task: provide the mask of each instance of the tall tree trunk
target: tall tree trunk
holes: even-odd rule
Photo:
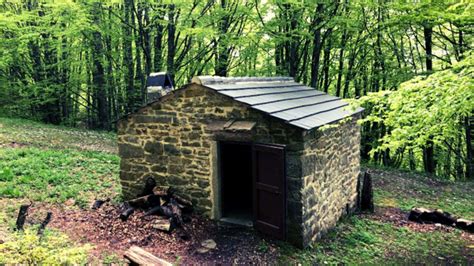
[[[167,61],[167,71],[171,79],[173,84],[175,84],[174,77],[175,79],[175,65],[176,45],[175,34],[176,30],[175,19],[175,12],[176,14],[175,5],[173,4],[169,4],[168,7],[168,39],[167,44],[168,48]]]
[[[123,64],[126,66],[124,79],[126,88],[126,112],[132,112],[134,108],[137,96],[134,86],[134,64],[133,60],[132,39],[133,39],[132,30],[133,21],[131,21],[131,17],[133,2],[132,0],[124,0],[124,15],[123,38],[122,37],[123,45]]]
[[[227,0],[220,0],[220,6],[221,10],[224,14],[218,23],[218,28],[219,36],[216,42],[216,55],[215,74],[219,76],[227,76],[229,57],[229,51],[227,41],[227,33],[229,25],[230,20],[229,15],[229,10],[227,10]]]
[[[319,70],[321,50],[322,50],[321,37],[321,28],[322,16],[324,5],[319,3],[316,8],[316,18],[313,27],[315,27],[313,39],[313,48],[311,64],[311,80],[310,85],[317,90],[318,88]]]
[[[323,71],[323,83],[322,87],[325,93],[326,92],[327,94],[329,87],[329,82],[330,78],[329,73],[330,61],[330,57],[332,46],[332,28],[328,29],[329,32],[326,32],[327,37],[327,41],[325,43],[322,73]]]
[[[139,98],[142,104],[146,102],[145,76],[142,69],[142,61],[143,39],[143,22],[142,24],[143,17],[142,13],[143,9],[143,4],[139,3],[136,10],[134,4],[133,7],[135,12],[132,12],[132,24],[134,24],[135,18],[135,13],[136,13],[136,17],[138,28],[134,30],[135,40],[135,57],[136,65],[135,77],[140,85],[139,92],[140,90],[140,96]]]
[[[423,26],[424,34],[425,45],[426,57],[426,69],[429,74],[433,71],[432,52],[432,26],[425,22]],[[431,136],[423,150],[424,168],[427,173],[434,174],[436,170],[436,164],[434,156],[434,144]]]
[[[92,73],[93,85],[97,99],[98,121],[97,126],[101,129],[109,129],[109,119],[107,107],[108,106],[107,99],[106,87],[104,75],[103,58],[104,50],[103,52],[102,36],[100,32],[96,30],[92,34],[92,43],[93,41],[92,54],[93,68]],[[96,25],[100,25],[101,21],[101,14],[98,12],[102,10],[101,2],[95,2],[94,4],[93,21]]]
[[[142,25],[143,29],[143,40],[144,46],[145,66],[145,75],[147,76],[151,73],[152,67],[151,45],[150,26],[149,8],[148,3],[145,3],[143,7],[143,14],[144,18],[143,21],[144,25]]]
[[[341,89],[342,79],[344,67],[344,54],[346,43],[348,38],[348,34],[346,29],[344,29],[344,30],[341,37],[340,49],[339,54],[338,69],[338,73],[336,87],[336,96],[340,97],[341,95]]]
[[[163,7],[164,6],[160,5],[156,17],[157,24],[156,28],[156,32],[154,40],[154,58],[153,62],[154,66],[153,69],[158,72],[162,70],[162,66],[163,44],[163,32],[164,28],[162,23],[163,23],[164,16],[163,13],[165,12]]]
[[[474,116],[469,116],[471,117],[466,117],[464,120],[464,125],[466,137],[465,139],[466,143],[466,157],[467,161],[466,166],[466,178],[469,179],[474,179],[474,146],[472,142],[473,142],[474,129]]]

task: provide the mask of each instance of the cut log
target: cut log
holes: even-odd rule
[[[23,230],[24,224],[25,223],[28,210],[28,208],[32,205],[21,205],[19,211],[17,218],[16,225],[16,230]]]
[[[41,224],[40,225],[38,229],[38,230],[37,234],[41,236],[42,236],[46,227],[49,223],[50,222],[52,217],[52,213],[51,212],[47,212],[47,214],[45,218]]]
[[[418,222],[421,223],[438,223],[451,226],[456,223],[456,219],[453,217],[448,213],[441,210],[433,210],[422,208],[413,208],[410,212],[408,219],[412,221]]]
[[[153,189],[153,194],[161,197],[168,197],[168,193],[169,187],[167,186],[155,186]]]
[[[153,207],[161,205],[160,204],[160,197],[156,195],[152,194],[151,194],[144,196],[134,199],[128,201],[128,204],[130,204],[130,206],[137,208],[144,208],[144,209]]]
[[[91,209],[95,210],[100,208],[103,204],[111,200],[110,199],[110,198],[105,199],[107,200],[95,200],[95,201],[92,206]]]
[[[174,221],[176,225],[180,226],[183,224],[182,215],[181,209],[179,208],[178,204],[174,198],[171,198],[169,204],[168,204],[171,209],[173,221]]]
[[[168,206],[157,206],[147,211],[144,215],[144,216],[157,215],[165,216],[166,217],[171,218],[173,214],[171,208]]]
[[[173,196],[173,197],[180,206],[180,207],[185,213],[189,213],[193,211],[193,206],[192,202],[180,196],[175,193]]]
[[[120,219],[123,221],[126,221],[129,217],[131,215],[134,213],[135,209],[134,207],[128,207],[127,209],[123,211],[120,215]]]
[[[137,246],[131,246],[130,249],[125,252],[124,257],[131,261],[133,263],[139,265],[154,265],[167,266],[171,266],[173,265],[165,260],[164,260],[157,257]]]
[[[361,211],[370,212],[374,212],[373,191],[372,184],[372,180],[371,176],[369,172],[365,172],[363,182],[360,205]]]
[[[171,228],[171,223],[169,219],[158,219],[153,222],[152,227],[155,229],[166,232],[170,232]]]
[[[474,221],[469,220],[465,219],[457,219],[455,224],[457,228],[465,230],[469,232],[474,233]]]

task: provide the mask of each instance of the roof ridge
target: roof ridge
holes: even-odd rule
[[[219,84],[235,84],[244,83],[273,82],[294,82],[294,79],[291,77],[282,77],[284,76],[278,77],[232,77],[210,76],[196,76],[191,79],[191,83],[202,85]]]

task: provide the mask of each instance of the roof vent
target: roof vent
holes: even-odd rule
[[[173,90],[173,84],[170,77],[169,76],[166,72],[158,72],[156,73],[150,73],[150,74],[147,79],[147,85],[146,83],[147,91],[147,102],[149,103],[155,101],[160,97],[168,93]]]

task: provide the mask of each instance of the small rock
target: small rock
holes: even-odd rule
[[[205,240],[201,242],[201,246],[208,249],[215,249],[217,245],[215,241],[212,239],[208,239],[206,240]]]
[[[210,250],[206,248],[202,247],[201,247],[196,250],[196,251],[201,254],[203,254],[209,252]]]

